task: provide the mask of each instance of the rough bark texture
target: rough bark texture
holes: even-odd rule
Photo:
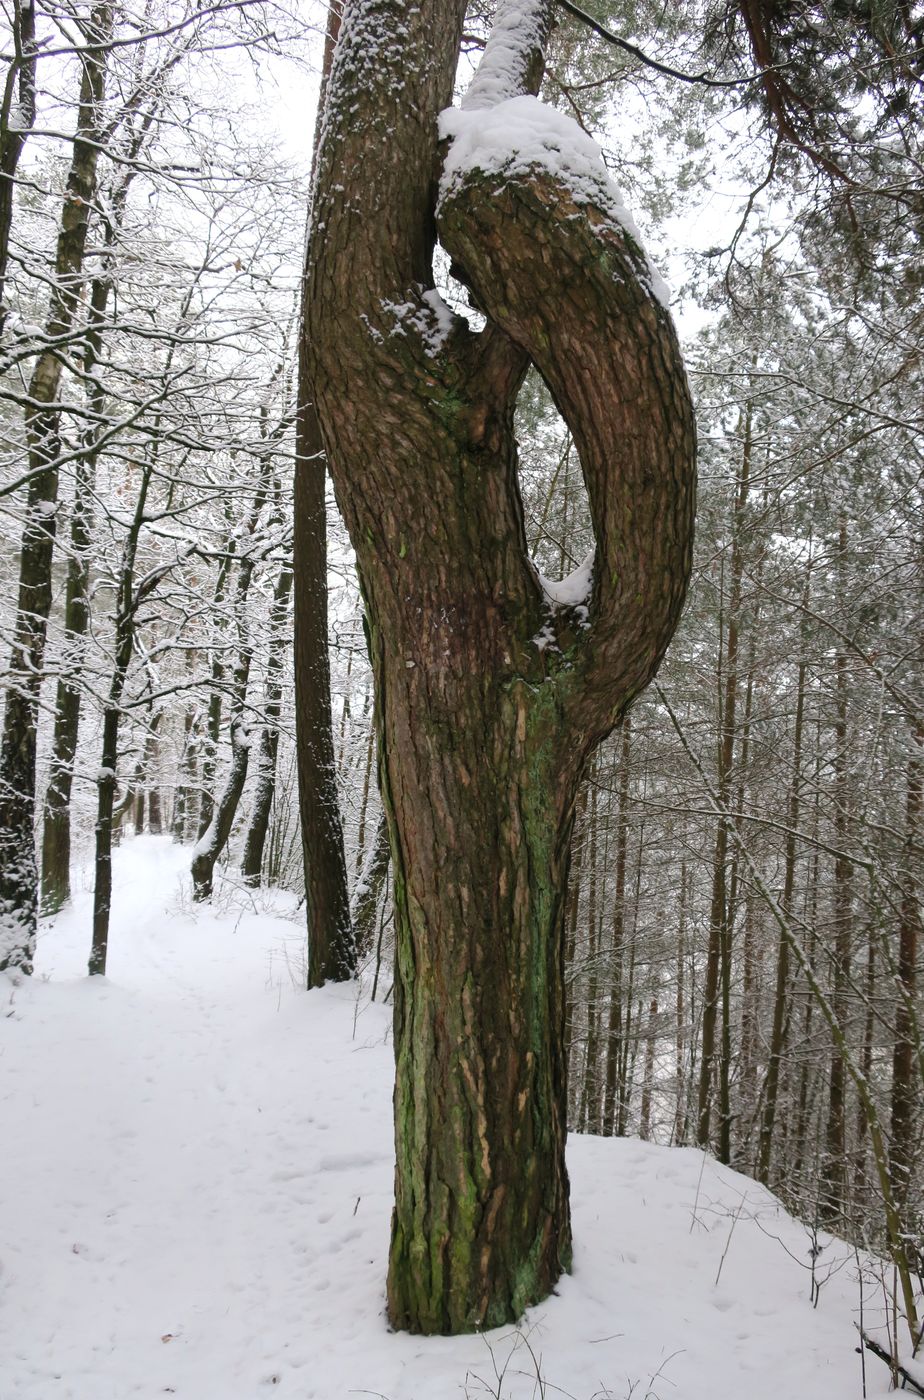
[[[644,263],[629,234],[544,172],[489,177],[476,170],[441,208],[441,238],[489,319],[480,335],[456,317],[448,334],[437,334],[431,291],[438,111],[449,102],[464,9],[461,0],[427,0],[416,10],[394,0],[348,5],[334,66],[319,162],[307,297],[309,371],[331,471],[356,552],[367,611],[376,684],[381,788],[391,834],[396,925],[395,1048],[396,1193],[388,1287],[392,1325],[422,1332],[453,1332],[504,1323],[547,1294],[572,1258],[565,1145],[563,918],[576,794],[588,755],[652,676],[676,624],[689,570],[693,493],[693,417],[673,327],[642,281]],[[528,558],[517,482],[513,406],[529,359],[541,371],[578,444],[595,526],[597,561],[588,612],[551,608]]]

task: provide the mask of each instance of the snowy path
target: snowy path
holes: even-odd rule
[[[185,890],[184,852],[151,837],[118,851],[110,971],[105,983],[83,977],[90,924],[86,894],[42,939],[36,978],[6,992],[0,1028],[0,1400],[126,1400],[174,1395],[184,1400],[258,1400],[268,1394],[318,1400],[365,1394],[400,1400],[452,1400],[496,1393],[494,1367],[510,1362],[500,1394],[510,1400],[539,1396],[531,1358],[513,1330],[473,1338],[420,1340],[387,1333],[382,1297],[392,1185],[390,1016],[342,989],[302,993],[300,925],[241,898],[223,912],[192,913]],[[848,1400],[861,1394],[853,1324],[858,1285],[847,1247],[831,1245],[846,1262],[824,1288],[818,1311],[809,1306],[808,1238],[761,1188],[687,1150],[671,1151],[637,1143],[574,1138],[569,1149],[577,1247],[575,1272],[548,1303],[532,1311],[525,1329],[553,1396],[625,1400]],[[884,1376],[873,1376],[869,1394],[884,1394]]]

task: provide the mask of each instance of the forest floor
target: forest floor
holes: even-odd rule
[[[165,838],[141,838],[118,849],[108,978],[85,977],[91,911],[87,890],[42,934],[35,976],[16,987],[0,978],[0,1397],[4,1400],[262,1400],[334,1400],[359,1395],[395,1400],[561,1400],[850,1400],[863,1394],[857,1339],[861,1286],[853,1249],[823,1235],[815,1270],[821,1298],[812,1306],[812,1238],[763,1188],[692,1150],[573,1135],[569,1143],[575,1241],[574,1274],[520,1326],[471,1337],[423,1339],[389,1333],[382,1306],[392,1188],[390,1012],[349,987],[303,992],[303,933],[290,896],[225,889],[212,908],[192,907],[184,853]],[[870,1269],[863,1283],[866,1324],[881,1319],[883,1288]],[[887,1368],[867,1360],[867,1396],[886,1394]]]

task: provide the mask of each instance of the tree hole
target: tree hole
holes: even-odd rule
[[[583,565],[594,545],[591,514],[579,457],[569,429],[558,411],[540,374],[531,367],[518,397],[515,425],[519,449],[519,477],[529,553],[541,574],[548,580],[560,580],[572,574]]]

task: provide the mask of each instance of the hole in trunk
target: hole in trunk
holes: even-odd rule
[[[560,580],[571,574],[583,564],[594,544],[591,514],[578,455],[569,430],[559,413],[543,380],[532,367],[526,377],[518,399],[515,423],[519,449],[519,477],[530,556],[542,574],[550,580]]]
[[[433,275],[436,288],[442,298],[454,313],[464,318],[474,333],[479,331],[485,326],[485,317],[471,306],[467,288],[453,276],[450,270],[451,262],[449,255],[441,245],[437,244],[434,250],[433,263]]]

